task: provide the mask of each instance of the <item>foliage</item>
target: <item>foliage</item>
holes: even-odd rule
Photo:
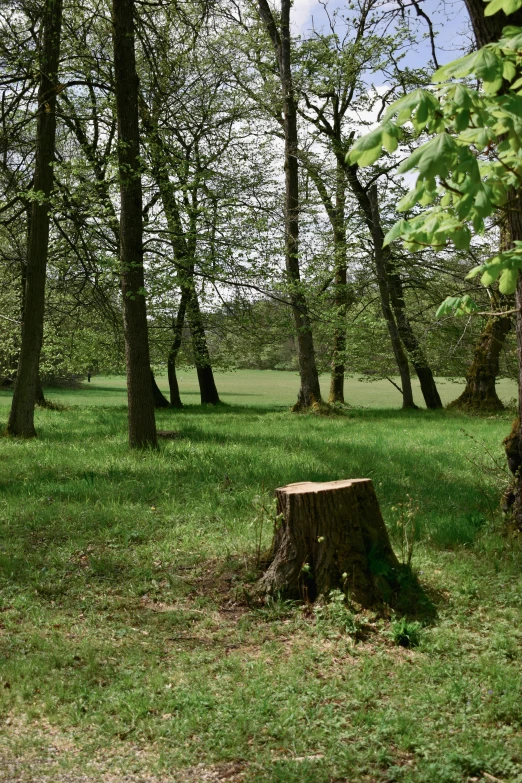
[[[347,605],[347,597],[340,589],[330,591],[327,603],[320,603],[315,606],[313,611],[316,619],[319,631],[328,637],[333,634],[340,633],[355,637],[360,633],[361,624],[356,615],[351,611]]]
[[[420,622],[408,620],[405,616],[399,620],[392,623],[391,628],[391,634],[394,641],[398,646],[409,648],[414,648],[420,645],[422,637],[422,626]]]
[[[392,507],[392,511],[398,515],[395,522],[396,530],[396,534],[400,542],[402,563],[409,567],[411,564],[416,539],[418,535],[418,528],[417,519],[419,512],[419,506],[414,502],[409,494],[407,494],[407,501],[398,504]]]
[[[401,236],[408,251],[416,251],[428,246],[442,249],[450,239],[457,248],[469,249],[473,232],[483,234],[487,220],[503,209],[513,209],[513,191],[520,187],[522,176],[522,82],[519,72],[519,58],[522,47],[522,28],[505,27],[501,40],[439,69],[432,79],[441,85],[434,89],[420,88],[398,100],[387,110],[379,127],[357,141],[349,154],[350,161],[366,167],[380,158],[383,149],[392,154],[398,149],[399,142],[412,134],[408,129],[412,125],[415,138],[424,133],[437,134],[416,149],[398,168],[401,173],[418,171],[415,187],[399,202],[398,209],[406,213],[416,204],[433,206],[410,218],[401,220],[386,234],[386,244]],[[515,241],[514,246],[492,256],[469,273],[469,278],[481,273],[481,283],[488,287],[498,280],[500,293],[511,294],[515,290],[518,271],[522,266],[522,242]],[[469,313],[474,308],[468,298],[455,298],[440,309],[441,315],[450,309]],[[480,81],[480,88],[473,88],[468,80],[474,77]]]

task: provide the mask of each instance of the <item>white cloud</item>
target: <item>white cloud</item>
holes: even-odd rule
[[[311,20],[311,11],[320,4],[315,0],[294,0],[291,11],[291,22],[302,31],[308,27]]]

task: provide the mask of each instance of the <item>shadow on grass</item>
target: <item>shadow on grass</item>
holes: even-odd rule
[[[417,576],[408,565],[403,564],[399,568],[394,580],[395,592],[388,603],[397,615],[413,621],[419,621],[426,625],[434,623],[438,616],[437,607],[433,600],[435,595],[431,596],[420,582]],[[443,596],[437,596],[438,600]]]

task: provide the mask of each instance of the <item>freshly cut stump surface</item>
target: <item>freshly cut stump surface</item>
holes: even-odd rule
[[[397,587],[398,562],[392,549],[371,479],[351,479],[328,482],[300,482],[276,489],[278,520],[271,551],[271,563],[259,583],[259,589],[263,592],[314,601],[319,595],[327,595],[330,590],[337,588],[349,593],[351,598],[367,607],[383,600],[388,601]]]

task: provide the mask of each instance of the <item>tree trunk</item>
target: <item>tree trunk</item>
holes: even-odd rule
[[[183,406],[180,396],[179,387],[176,371],[175,358],[172,354],[169,354],[168,361],[168,378],[169,386],[170,406],[176,408],[181,409]]]
[[[509,25],[522,26],[522,8],[506,17],[503,11],[490,16],[484,16],[485,5],[479,0],[465,0],[477,43],[479,47],[497,41],[500,37],[504,26]],[[505,441],[508,463],[512,467],[518,463],[513,452],[518,446],[519,458],[518,465],[522,464],[522,439],[520,435],[520,426],[522,407],[522,276],[519,270],[515,298],[516,314],[515,318],[518,364],[518,406],[519,414],[513,423],[512,432]],[[509,243],[522,240],[522,188],[517,190],[512,189],[508,195],[507,222],[507,233],[509,237]],[[522,532],[522,471],[517,468],[507,504],[512,509],[515,521],[518,527]]]
[[[516,307],[516,327],[518,370],[518,442],[520,461],[522,465],[522,441],[520,429],[520,423],[522,419],[522,275],[519,270],[515,297]],[[508,214],[509,235],[512,241],[522,240],[522,190],[510,194]],[[513,493],[514,497],[513,508],[514,517],[519,530],[522,531],[522,470],[519,469],[515,476]]]
[[[134,0],[113,0],[113,34],[116,102],[118,122],[118,157],[121,201],[120,222],[120,258],[124,316],[124,326],[126,354],[128,402],[129,444],[131,448],[157,447],[157,439],[152,388],[150,376],[150,362],[144,281],[143,255],[142,190],[139,154],[138,91],[134,43]]]
[[[407,315],[401,278],[394,266],[392,256],[388,252],[386,268],[390,293],[390,297],[400,337],[408,353],[420,382],[421,389],[427,409],[439,409],[443,407],[431,369],[428,364]]]
[[[141,105],[142,120],[149,143],[153,173],[159,189],[170,235],[182,296],[178,314],[179,328],[175,326],[175,339],[168,359],[169,375],[169,382],[171,389],[171,404],[182,407],[175,372],[175,357],[181,344],[183,324],[186,315],[190,328],[202,404],[218,404],[220,401],[213,373],[197,291],[194,282],[195,254],[195,244],[193,236],[186,237],[177,202],[173,184],[168,176],[169,162],[164,149],[163,142],[149,111],[142,100]],[[179,322],[180,312],[183,316]]]
[[[306,299],[301,287],[299,261],[299,200],[297,106],[294,91],[291,64],[290,10],[292,0],[281,0],[281,34],[279,33],[275,19],[267,0],[258,0],[258,6],[261,18],[270,37],[278,62],[283,104],[285,149],[285,260],[290,298],[297,336],[299,370],[301,384],[295,409],[305,409],[321,401],[318,371],[316,365],[311,324]]]
[[[419,379],[423,396],[427,407],[433,409],[443,408],[433,375],[407,316],[401,279],[395,268],[390,248],[383,246],[384,236],[379,213],[376,184],[367,191],[360,182],[357,176],[357,166],[344,163],[349,183],[361,209],[366,223],[370,231],[376,252],[376,262],[382,305],[391,315],[385,315],[395,357],[400,371],[403,389],[406,381],[407,397],[410,398],[411,380],[408,364],[402,346],[406,348]],[[417,407],[412,404],[403,404],[403,407]],[[399,334],[399,345],[394,332]],[[382,300],[383,293],[387,302]]]
[[[215,405],[220,403],[220,400],[214,377],[209,355],[206,338],[202,315],[197,297],[194,291],[190,291],[187,306],[187,313],[191,334],[194,353],[194,358],[200,391],[201,404],[210,404]]]
[[[485,6],[483,0],[465,0],[465,4],[470,18],[478,47],[480,48],[490,43],[495,42],[501,37],[502,30],[505,26],[512,25],[522,27],[522,8],[507,17],[503,11],[499,11],[491,16],[485,17],[484,14]]]
[[[346,241],[345,208],[345,195],[346,181],[344,169],[337,160],[336,173],[336,191],[335,212],[332,216],[335,222],[333,234],[334,244],[335,277],[334,286],[334,304],[336,324],[334,328],[332,366],[329,399],[329,403],[344,403],[344,387],[346,336],[346,316],[348,307]]]
[[[157,384],[153,371],[151,369],[151,377],[154,406],[156,409],[161,408],[169,408],[170,404],[162,392]]]
[[[347,274],[346,264],[343,266],[337,266],[335,272],[335,291],[334,304],[336,320],[333,338],[333,350],[331,375],[329,397],[328,399],[329,403],[345,403],[344,390],[346,334],[347,290],[346,292]]]
[[[40,379],[38,378],[37,382],[35,402],[39,407],[45,408],[47,403],[45,397],[41,383]]]
[[[371,209],[374,235],[378,242],[385,267],[385,273],[390,301],[393,311],[400,339],[407,351],[417,374],[426,406],[430,409],[439,409],[443,407],[431,369],[428,364],[407,315],[401,278],[395,266],[391,250],[383,247],[384,235],[380,219],[377,196],[377,187],[373,185],[368,195]]]
[[[466,386],[462,394],[447,407],[481,411],[494,411],[503,410],[504,406],[496,393],[496,381],[499,371],[499,358],[506,336],[511,328],[511,320],[509,316],[490,318],[481,334],[474,352],[474,359],[468,370],[466,378]]]
[[[276,490],[277,511],[283,518],[274,535],[271,564],[259,582],[259,591],[312,601],[334,589],[340,589],[362,605],[370,606],[383,599],[389,600],[395,573],[399,566],[392,549],[371,479],[354,479],[321,483],[305,482],[289,485]]]
[[[332,366],[329,399],[329,403],[339,402],[344,404],[344,385],[346,338],[346,315],[349,303],[349,296],[347,286],[346,229],[345,218],[346,180],[344,167],[337,158],[335,204],[330,196],[325,182],[313,164],[306,155],[301,153],[302,161],[315,185],[331,224],[333,236],[334,252],[334,300],[335,322],[333,339]]]
[[[179,350],[181,346],[185,316],[188,292],[185,288],[182,293],[176,318],[173,322],[174,339],[169,353],[167,366],[168,368],[168,378],[170,394],[170,403],[172,407],[179,408],[184,407],[180,397],[179,386],[176,373],[176,361]]]
[[[478,340],[474,353],[474,358],[466,375],[466,386],[464,391],[449,407],[480,411],[488,411],[503,410],[503,405],[497,394],[495,386],[499,368],[499,356],[507,335],[511,327],[511,318],[490,318]],[[522,10],[507,18],[502,11],[488,17],[484,17],[482,0],[465,0],[475,36],[477,48],[498,40],[505,24],[522,24]],[[509,232],[506,223],[501,226],[500,251],[507,249],[510,245]],[[498,309],[495,303],[493,308]]]
[[[32,202],[31,217],[28,229],[28,248],[21,348],[7,431],[11,435],[28,438],[36,436],[34,425],[34,409],[37,395],[39,364],[43,338],[46,275],[49,239],[49,200],[54,184],[53,165],[55,150],[56,122],[56,96],[60,50],[62,14],[62,0],[46,0],[43,13],[43,37],[39,68],[40,80],[38,95],[38,110],[35,167],[33,190],[43,197]]]
[[[389,282],[387,276],[386,263],[383,251],[383,238],[378,211],[376,186],[371,189],[369,196],[371,215],[370,229],[372,234],[374,249],[374,255],[382,310],[388,329],[396,362],[400,373],[403,399],[403,409],[413,409],[417,407],[414,403],[408,361],[401,342],[399,333],[390,302]]]

